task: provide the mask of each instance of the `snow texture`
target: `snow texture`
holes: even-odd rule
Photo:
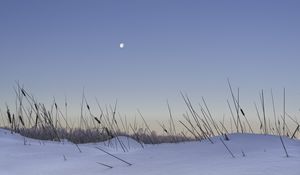
[[[229,135],[230,141],[223,141],[233,153],[235,158],[232,157],[220,140],[221,137],[212,138],[214,145],[208,141],[187,142],[174,144],[142,145],[134,140],[126,137],[120,137],[101,143],[96,143],[82,144],[78,145],[82,152],[72,143],[66,141],[62,142],[43,141],[26,138],[17,134],[11,134],[10,131],[0,129],[0,175],[7,175],[97,175],[101,174],[106,175],[136,175],[180,175],[184,174],[195,175],[203,174],[208,175],[300,175],[300,141],[287,138],[282,138],[291,157],[286,158],[279,136],[247,134],[235,134]],[[124,162],[114,157],[115,156],[132,164],[130,167]],[[96,148],[97,147],[113,155],[110,155]],[[122,151],[126,148],[126,152]]]

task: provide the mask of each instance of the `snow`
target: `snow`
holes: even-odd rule
[[[259,175],[300,175],[300,141],[287,138],[283,138],[290,157],[286,157],[278,136],[247,134],[235,134],[229,135],[230,141],[224,141],[236,158],[232,158],[218,137],[212,138],[214,145],[207,141],[199,141],[171,144],[145,145],[143,149],[141,144],[132,139],[125,137],[120,137],[101,143],[91,143],[78,145],[82,151],[81,154],[74,143],[66,142],[61,143],[49,141],[43,141],[26,138],[17,134],[12,134],[6,130],[0,129],[0,175],[65,175],[69,174],[76,175],[97,175],[101,174],[106,175],[124,174],[133,175],[158,175],[165,174],[180,175],[184,174],[195,175],[201,174],[210,175],[248,175],[252,174]],[[131,166],[95,148],[96,146],[132,164]],[[127,148],[126,152],[122,150],[120,143]],[[97,163],[101,163],[114,167],[110,168],[105,166]],[[242,151],[246,154],[244,158]]]

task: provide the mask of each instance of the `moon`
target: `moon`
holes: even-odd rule
[[[120,49],[121,48],[125,48],[123,47],[125,46],[123,42],[119,44]]]

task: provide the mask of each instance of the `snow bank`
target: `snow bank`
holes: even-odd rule
[[[140,143],[133,139],[129,137],[123,136],[117,136],[119,137],[114,137],[114,138],[107,141],[103,143],[100,143],[100,144],[108,147],[116,151],[125,152],[136,150],[142,149],[143,147],[142,143]]]
[[[0,174],[3,175],[64,175],[68,174],[77,175],[94,175],[102,174],[107,175],[124,174],[133,175],[137,174],[150,175],[166,174],[179,175],[185,174],[194,175],[202,174],[209,175],[248,175],[252,174],[259,175],[300,175],[300,141],[287,138],[284,139],[290,157],[286,159],[279,137],[267,135],[243,134],[235,134],[229,135],[230,140],[224,142],[236,157],[232,158],[220,140],[221,137],[212,138],[214,145],[208,141],[196,142],[189,142],[173,144],[146,145],[142,149],[140,144],[134,140],[126,137],[119,137],[103,143],[84,144],[78,145],[82,153],[80,153],[76,145],[68,142],[64,143],[47,141],[43,141],[25,138],[25,146],[23,137],[17,134],[12,134],[8,131],[0,129]],[[116,158],[95,148],[98,147],[119,158],[133,164],[134,165],[130,166]],[[122,151],[121,144],[126,146],[129,151]],[[114,168],[109,168],[98,163],[101,163]]]

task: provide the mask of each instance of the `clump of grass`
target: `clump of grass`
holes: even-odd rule
[[[174,143],[185,141],[198,140],[200,141],[207,140],[214,143],[211,137],[218,136],[223,136],[225,140],[229,140],[229,134],[233,132],[244,133],[248,132],[253,133],[255,132],[247,119],[245,111],[241,106],[239,88],[235,94],[228,79],[229,88],[234,108],[227,99],[227,103],[231,114],[230,123],[235,129],[231,128],[231,132],[227,128],[225,122],[226,120],[224,116],[222,121],[217,121],[214,117],[205,99],[202,96],[202,104],[197,108],[192,103],[190,98],[185,94],[181,93],[182,98],[187,108],[187,112],[183,115],[183,119],[175,123],[169,102],[167,100],[167,109],[169,116],[168,124],[166,125],[162,122],[158,122],[162,130],[162,134],[157,134],[151,128],[139,110],[137,112],[142,122],[138,122],[136,117],[133,122],[128,122],[126,116],[124,118],[117,110],[117,100],[115,105],[102,107],[96,98],[98,109],[92,109],[83,91],[82,96],[79,123],[79,125],[72,125],[68,116],[67,110],[68,106],[67,99],[65,98],[64,109],[60,107],[54,99],[52,105],[48,109],[44,104],[40,103],[22,87],[18,84],[15,90],[16,96],[16,111],[12,112],[6,104],[6,114],[5,121],[2,122],[2,126],[12,131],[17,132],[24,136],[44,140],[52,140],[59,141],[66,139],[74,143],[81,153],[78,143],[99,142],[109,140],[116,137],[123,151],[126,152],[130,149],[130,145],[126,145],[123,141],[119,140],[117,136],[125,136],[130,137],[138,141],[143,149],[145,144]],[[286,113],[284,100],[284,111],[281,120],[276,117],[273,94],[271,90],[274,118],[274,125],[266,115],[264,90],[260,92],[260,101],[262,110],[260,115],[257,105],[255,103],[255,108],[257,112],[259,128],[261,133],[268,134],[275,134],[281,136],[288,134],[293,138],[296,138],[299,131],[299,123]],[[287,118],[296,123],[296,128],[291,132],[287,126]],[[184,128],[181,131],[176,128],[176,124],[180,125]],[[111,145],[108,141],[107,147]],[[99,110],[100,114],[94,111]]]

